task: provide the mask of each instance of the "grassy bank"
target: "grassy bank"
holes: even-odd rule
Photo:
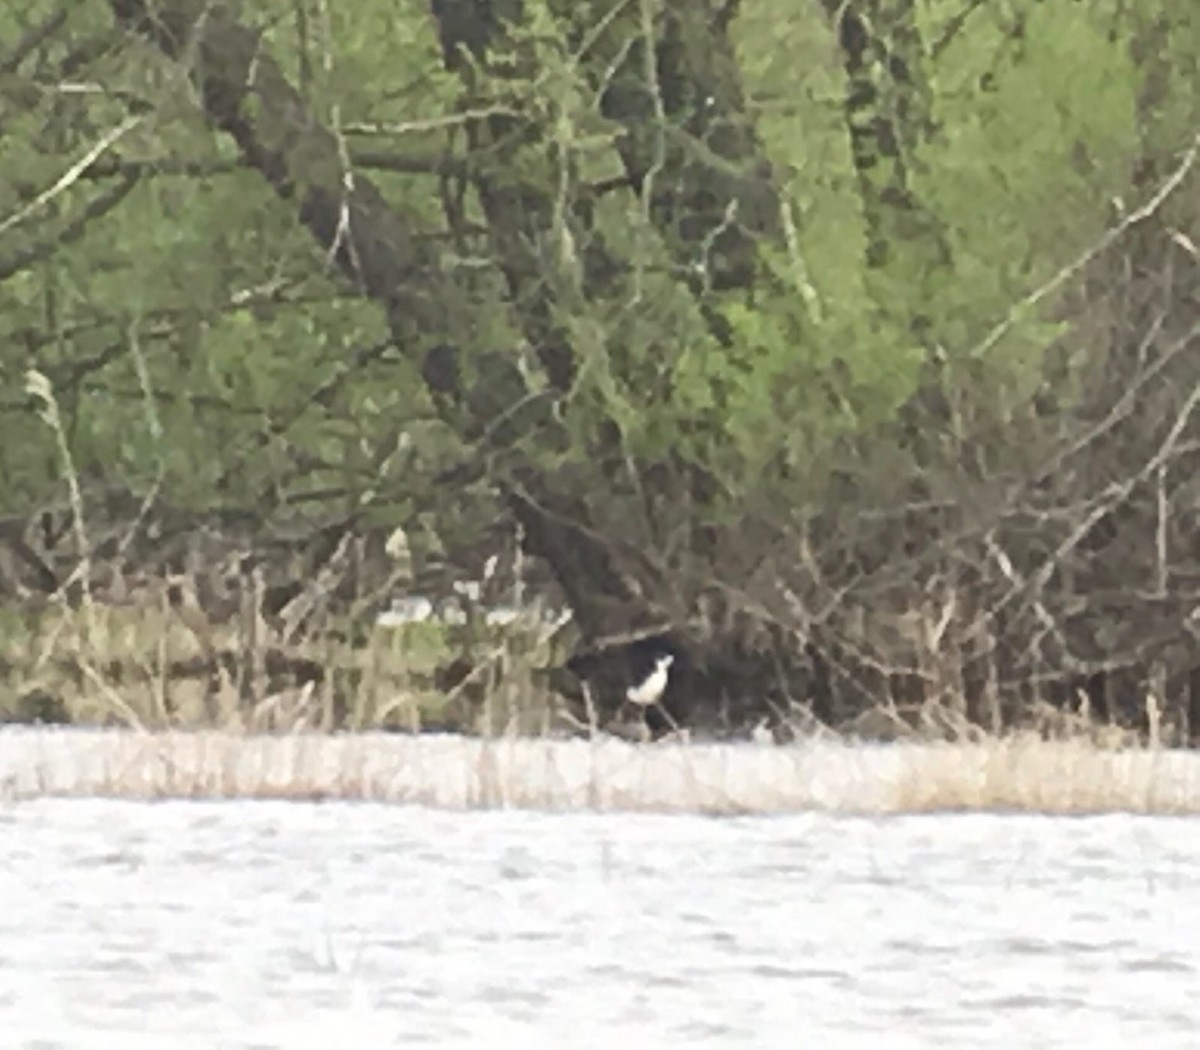
[[[0,792],[11,801],[53,797],[106,797],[132,799],[225,799],[364,800],[458,809],[517,808],[719,814],[770,814],[811,810],[871,814],[953,811],[1012,811],[1063,814],[1118,812],[1200,815],[1200,755],[1147,748],[1109,750],[1084,740],[1048,741],[1027,734],[972,743],[872,745],[826,740],[785,747],[673,743],[639,746],[612,739],[469,738],[455,735],[321,734],[252,735],[223,732],[142,732],[13,728],[0,734]]]

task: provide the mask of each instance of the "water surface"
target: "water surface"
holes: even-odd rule
[[[530,812],[449,812],[374,803],[130,802],[74,799],[12,803],[0,811],[0,1031],[4,1048],[100,1047],[359,1048],[402,1046],[520,1047],[703,1046],[754,1047],[1196,1047],[1200,981],[1200,821],[1188,818],[961,815],[854,817],[826,814],[745,818]]]

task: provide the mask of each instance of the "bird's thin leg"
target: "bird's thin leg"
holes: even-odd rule
[[[673,732],[678,733],[682,731],[680,726],[665,707],[660,702],[656,702],[653,706],[657,708],[662,714],[668,723]]]
[[[585,709],[588,717],[589,735],[592,739],[596,736],[599,730],[599,722],[594,702],[587,682],[582,682],[585,705]]]

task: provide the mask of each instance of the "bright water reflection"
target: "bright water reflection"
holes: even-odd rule
[[[42,802],[10,806],[0,814],[0,1046],[17,1047],[333,1047],[337,1050],[407,1045],[480,1047],[741,1046],[750,1047],[1194,1047],[1200,1044],[1200,888],[1200,820],[998,816],[707,818],[525,813],[448,813],[367,804]]]

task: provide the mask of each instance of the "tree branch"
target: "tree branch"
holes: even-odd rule
[[[15,72],[24,60],[64,25],[68,16],[69,8],[65,6],[56,9],[39,23],[26,31],[4,58],[0,59],[0,75],[9,75]]]
[[[140,179],[136,174],[125,174],[118,183],[95,196],[77,217],[51,238],[14,255],[7,260],[0,261],[0,283],[51,256],[61,247],[78,241],[91,223],[109,213],[125,199]]]

